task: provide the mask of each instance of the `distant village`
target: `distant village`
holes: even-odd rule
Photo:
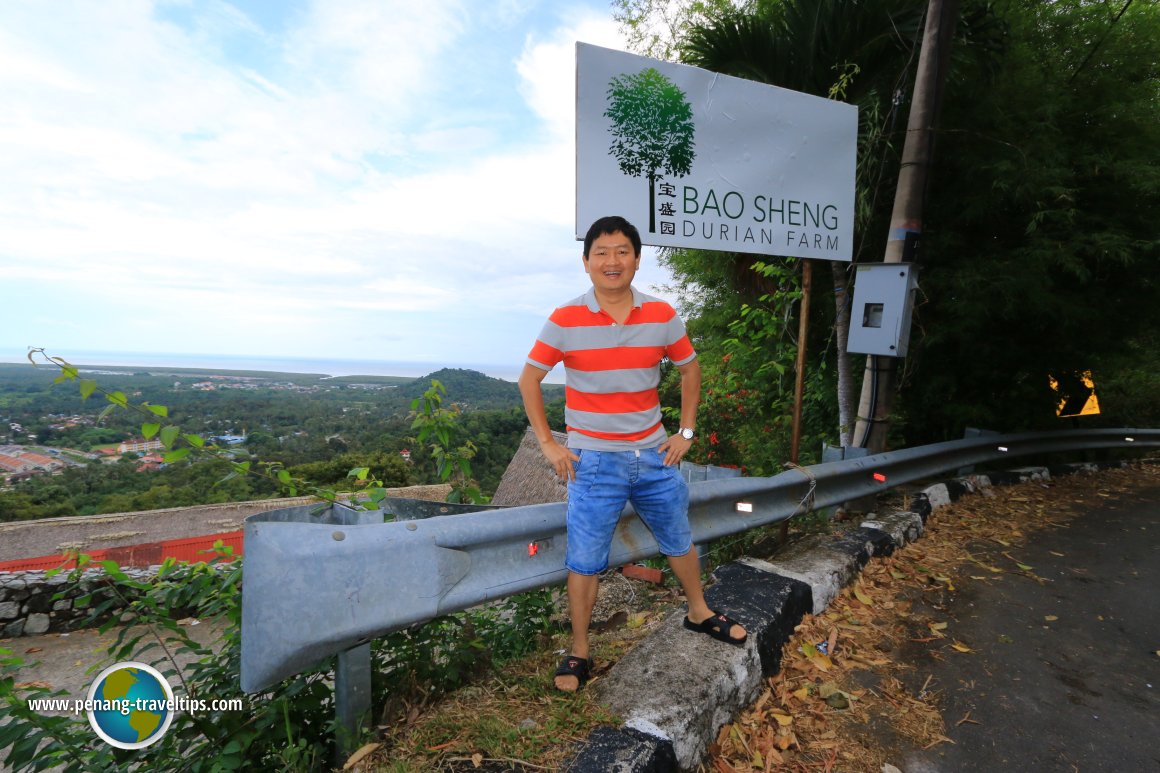
[[[137,457],[137,471],[157,470],[165,466],[162,443],[159,439],[129,438],[116,445],[109,445],[86,451],[70,448],[51,447],[37,444],[36,436],[18,422],[8,424],[8,444],[0,445],[0,487],[5,487],[36,476],[60,474],[69,467],[81,467],[95,460],[113,463],[123,459],[127,453]],[[314,384],[305,385],[259,377],[214,374],[201,377],[194,382],[173,381],[173,389],[206,392],[230,390],[268,390],[312,394],[345,388],[373,391],[393,389],[395,385],[374,383]],[[50,414],[44,418],[50,429],[61,430],[94,425],[94,416]],[[238,445],[245,442],[246,436],[229,434],[213,436],[207,440],[223,445]],[[402,456],[409,461],[410,454],[407,450]],[[4,442],[3,433],[0,429],[0,443]],[[28,445],[16,445],[23,441]]]
[[[99,460],[111,463],[121,460],[127,454],[137,456],[137,471],[159,469],[164,466],[163,445],[159,439],[130,438],[118,444],[97,448],[92,451],[36,445],[18,445],[10,443],[0,446],[0,486],[8,486],[39,475],[58,475],[69,467],[82,467],[92,461]],[[50,415],[50,428],[59,430],[95,424],[93,417],[81,415]],[[34,443],[37,438],[18,423],[9,423],[9,438],[15,440],[25,437]],[[245,442],[246,437],[238,435],[218,435],[208,439],[223,445],[237,445]]]

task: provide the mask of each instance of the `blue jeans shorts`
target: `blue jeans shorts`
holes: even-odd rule
[[[575,479],[568,484],[567,535],[566,567],[576,574],[595,575],[607,569],[612,538],[626,502],[630,502],[651,531],[664,555],[682,556],[692,548],[691,531],[688,519],[688,487],[678,467],[663,465],[663,453],[653,448],[627,451],[598,451],[587,449],[574,449],[580,460],[574,463]]]

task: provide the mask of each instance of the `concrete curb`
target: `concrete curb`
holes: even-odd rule
[[[859,528],[840,536],[813,535],[768,561],[746,557],[717,568],[706,594],[710,606],[727,612],[751,632],[745,645],[735,648],[683,629],[683,610],[674,613],[591,686],[598,699],[624,719],[622,728],[602,727],[593,732],[563,769],[571,773],[654,773],[695,770],[722,726],[729,723],[759,695],[763,680],[779,671],[782,649],[805,614],[823,612],[844,585],[851,583],[873,555],[886,555],[920,537],[930,513],[966,495],[991,487],[1126,466],[1126,462],[1033,467],[953,478],[932,485],[910,497],[909,510],[868,518]]]

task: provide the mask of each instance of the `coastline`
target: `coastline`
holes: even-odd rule
[[[403,378],[419,378],[444,368],[459,368],[479,371],[491,377],[513,382],[517,381],[523,362],[503,365],[476,363],[396,362],[381,360],[359,360],[338,358],[257,356],[89,351],[61,352],[49,351],[49,355],[62,357],[71,364],[86,369],[105,367],[123,368],[261,372],[320,376],[333,378],[356,376],[389,376]],[[0,353],[0,363],[28,364],[27,354],[11,355]]]

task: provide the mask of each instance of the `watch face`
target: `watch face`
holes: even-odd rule
[[[692,440],[694,436],[694,432],[692,429],[684,428],[679,431],[682,437],[687,440]]]

